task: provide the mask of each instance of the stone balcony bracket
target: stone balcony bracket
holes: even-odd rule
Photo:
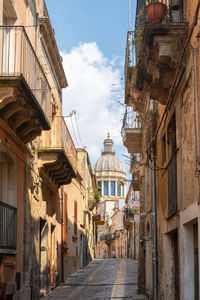
[[[3,81],[1,77],[0,84],[0,117],[17,135],[25,144],[32,141],[32,140],[41,135],[42,130],[49,130],[50,126],[43,112],[40,108],[34,96],[27,86],[23,80],[19,78],[17,79],[15,78]]]
[[[71,182],[72,178],[76,178],[76,173],[62,150],[47,149],[43,149],[38,151],[38,155],[40,162],[40,167],[49,177],[54,183],[55,185],[59,187],[63,185],[68,184]]]
[[[130,96],[127,104],[133,108],[133,110],[137,112],[142,114],[144,112],[146,104],[148,97],[148,92],[149,91],[145,90],[140,91],[135,88],[135,86],[131,86],[130,89]]]
[[[176,70],[179,63],[184,45],[186,40],[188,27],[188,23],[176,23],[154,24],[146,23],[145,26],[144,32],[142,49],[144,49],[143,56],[140,60],[138,64],[138,69],[136,83],[136,87],[137,89],[149,92],[150,98],[157,100],[161,104],[165,105],[175,78]]]

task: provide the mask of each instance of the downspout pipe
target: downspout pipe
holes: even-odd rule
[[[156,189],[156,162],[155,147],[155,143],[153,143],[152,146],[151,150],[152,158],[152,211],[153,231],[153,288],[154,300],[158,300],[158,266],[157,247],[157,208]]]
[[[198,174],[199,174],[200,171],[198,167],[198,140],[197,135],[198,137],[198,131],[197,127],[198,121],[197,102],[197,74],[196,57],[197,49],[192,47],[193,63],[194,82],[194,128],[195,146],[195,173]]]

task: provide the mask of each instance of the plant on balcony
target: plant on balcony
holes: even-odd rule
[[[151,0],[147,0],[146,3],[146,11],[148,19],[150,22],[161,23],[165,17],[167,13],[167,8],[165,4],[155,0],[154,4]]]
[[[141,54],[142,46],[143,37],[144,21],[144,7],[142,7],[139,11],[137,15],[136,25],[134,33],[133,46],[135,47],[136,61],[136,65],[139,60]]]
[[[101,187],[98,187],[95,191],[94,196],[94,200],[98,203],[100,200],[100,193]]]
[[[93,209],[97,204],[98,203],[100,202],[100,193],[101,187],[97,187],[94,191],[91,191],[92,188],[88,188],[88,207],[91,212]]]

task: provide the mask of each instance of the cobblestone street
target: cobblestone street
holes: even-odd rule
[[[78,271],[67,279],[65,282],[51,292],[47,297],[43,297],[42,300],[53,300],[51,299],[60,300],[68,299],[73,300],[86,300],[92,299],[96,300],[113,299],[111,300],[120,299],[138,299],[145,300],[146,298],[142,296],[136,296],[137,292],[137,262],[130,259],[108,259],[104,260],[99,258],[98,260],[94,260],[86,267]]]

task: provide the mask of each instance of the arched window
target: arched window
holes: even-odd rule
[[[108,196],[108,181],[104,181],[104,196]]]
[[[115,181],[111,181],[111,196],[115,196]]]
[[[121,197],[121,184],[118,183],[117,190],[117,196],[120,197]]]
[[[16,213],[17,204],[16,181],[16,171],[15,160],[6,152],[0,150],[0,179],[1,177],[0,184],[0,248],[16,249]]]

